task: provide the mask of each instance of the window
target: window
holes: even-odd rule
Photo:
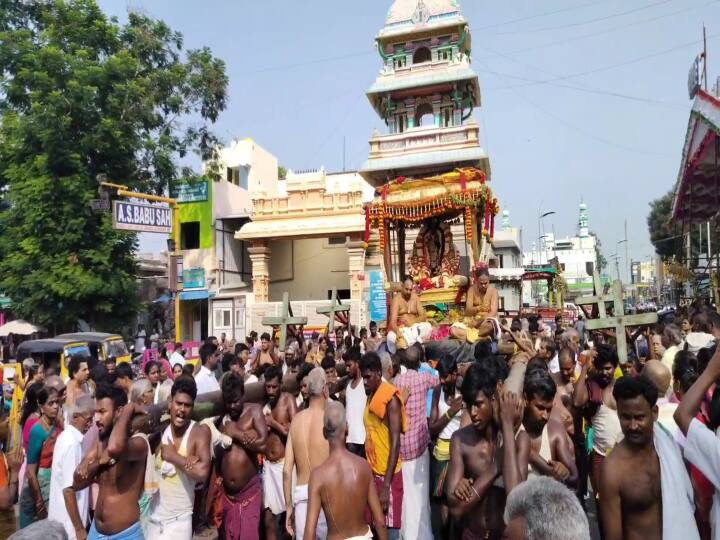
[[[504,258],[503,254],[499,254],[498,256],[498,260],[499,268],[504,268]]]
[[[248,189],[248,184],[249,168],[245,166],[238,166],[236,167],[227,167],[226,172],[226,178],[228,182],[238,186],[246,190]]]
[[[405,130],[405,116],[403,115],[397,115],[396,120],[397,129],[397,133],[403,133]]]
[[[224,328],[231,328],[231,309],[227,308],[214,308],[214,325],[215,329]]]
[[[196,221],[194,222],[187,222],[181,223],[181,249],[185,250],[190,249],[199,249],[200,245],[200,223]]]
[[[426,47],[419,47],[415,52],[413,56],[413,64],[417,64],[421,63],[430,62],[432,57],[430,49]]]
[[[351,294],[350,289],[338,289],[337,294],[340,300],[350,300],[351,296]],[[332,290],[328,290],[327,293],[327,299],[330,300],[332,299]]]
[[[346,242],[346,237],[344,236],[334,236],[328,238],[328,244],[331,246],[344,246]]]
[[[503,296],[499,296],[499,305],[498,307],[499,311],[505,311],[505,297]]]
[[[430,126],[434,125],[434,118],[433,109],[431,105],[427,103],[423,103],[417,108],[416,115],[416,126]]]
[[[227,167],[227,172],[226,177],[228,182],[237,185],[239,182],[239,167]]]
[[[452,48],[447,48],[443,49],[439,49],[438,52],[438,60],[441,61],[450,61],[452,58]]]
[[[401,55],[393,58],[394,68],[397,69],[406,67],[407,62],[406,57],[405,55]]]

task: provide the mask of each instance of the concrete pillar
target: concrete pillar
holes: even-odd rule
[[[256,243],[251,247],[247,249],[252,263],[252,275],[254,299],[255,303],[265,303],[269,302],[269,264],[271,251],[264,240]]]
[[[438,95],[434,95],[432,98],[432,105],[434,117],[434,121],[435,127],[441,127],[441,112],[442,96]]]
[[[364,261],[365,245],[363,241],[350,239],[347,244],[348,263],[350,282],[351,301],[357,301],[360,306],[360,317],[363,318],[363,309],[362,305],[364,278]],[[359,321],[353,321],[353,324],[360,325],[364,322],[361,320]]]
[[[415,127],[415,110],[416,102],[414,98],[410,98],[405,101],[405,105],[407,122],[407,127],[410,128]]]

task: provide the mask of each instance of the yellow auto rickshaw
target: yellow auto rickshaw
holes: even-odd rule
[[[111,357],[115,357],[116,363],[131,362],[131,357],[124,340],[122,336],[118,334],[95,332],[83,332],[81,333],[68,333],[55,336],[59,339],[72,339],[87,343],[95,364],[99,361],[104,362]]]
[[[32,340],[26,341],[19,345],[16,352],[16,359],[19,364],[25,359],[31,357],[45,369],[49,367],[54,367],[63,379],[67,380],[69,376],[67,368],[67,364],[71,358],[78,356],[87,360],[88,368],[92,369],[97,363],[91,356],[89,347],[86,341],[69,338],[57,338]]]

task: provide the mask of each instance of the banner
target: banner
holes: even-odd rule
[[[179,182],[171,186],[170,193],[172,198],[176,199],[178,203],[199,202],[208,200],[208,182],[206,179],[201,181],[193,182]]]
[[[170,207],[142,203],[128,202],[116,200],[113,203],[113,226],[117,229],[170,234],[172,229],[172,212]]]
[[[374,270],[369,272],[370,294],[369,303],[370,319],[376,322],[385,321],[387,318],[387,295],[384,289],[384,278],[382,270]]]

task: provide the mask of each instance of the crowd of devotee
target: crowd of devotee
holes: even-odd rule
[[[479,291],[481,304],[490,295],[478,328],[488,319],[491,337],[477,339],[468,358],[466,340],[443,345],[439,358],[420,335],[407,330],[421,321],[391,329],[390,341],[373,321],[367,328],[339,327],[332,336],[309,335],[293,327],[283,351],[273,335],[252,333],[243,344],[211,336],[201,344],[197,365],[187,361],[181,344],[155,361],[117,363],[112,358],[89,369],[85,358],[69,360],[67,381],[29,360],[23,362],[25,382],[17,428],[22,442],[4,453],[0,474],[0,538],[141,539],[185,539],[217,536],[222,539],[497,539],[526,540],[709,539],[718,537],[716,491],[720,485],[720,390],[715,389],[720,373],[720,314],[704,305],[666,316],[658,325],[627,334],[629,361],[620,364],[613,331],[587,331],[584,318],[547,324],[532,316],[508,320],[498,316],[496,294],[486,283]],[[415,291],[398,291],[395,321],[413,312]]]

